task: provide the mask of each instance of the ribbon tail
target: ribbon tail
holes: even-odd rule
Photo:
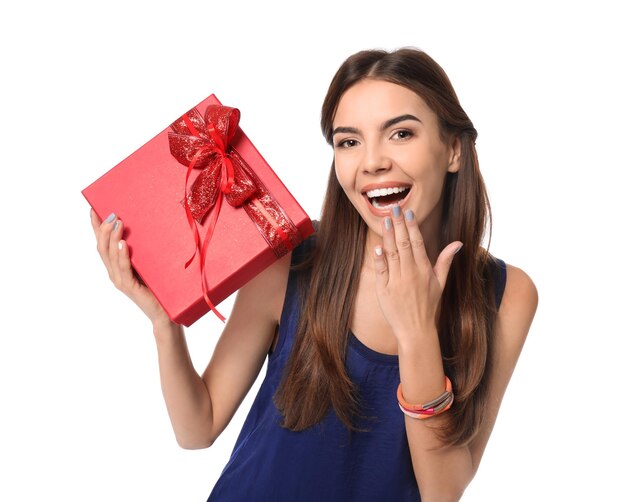
[[[185,264],[184,268],[186,269],[191,264],[194,259],[196,255],[200,250],[200,239],[196,223],[192,216],[188,205],[185,199],[185,208],[188,221],[191,229],[194,236],[195,243],[195,247],[193,255],[190,258]]]
[[[187,193],[188,193],[187,189],[189,177],[199,157],[199,152],[189,164],[185,180],[184,191],[185,196],[184,199],[184,205],[185,211],[190,228],[194,236],[195,245],[194,253],[190,258],[185,264],[184,268],[186,269],[192,262],[196,255],[200,250],[200,238],[197,227],[196,223],[191,213],[190,206],[189,208]]]
[[[203,294],[205,301],[213,313],[223,322],[225,322],[225,318],[212,303],[208,295],[208,287],[205,275],[205,264],[209,243],[213,234],[217,221],[221,207],[223,195],[220,193],[207,223],[207,235],[202,245],[200,266],[200,270]]]
[[[190,259],[185,264],[185,270],[191,264],[198,252],[201,255],[200,268],[203,296],[211,311],[223,322],[225,322],[225,318],[216,308],[209,298],[204,269],[208,244],[213,233],[221,205],[222,194],[219,195],[214,208],[210,217],[208,229],[207,238],[200,247],[200,241],[201,241],[196,222],[192,214],[188,203],[187,190],[189,177],[202,151],[199,151],[193,158],[188,167],[185,182],[185,194],[184,203],[185,211],[189,225],[194,235],[195,247],[194,252]]]

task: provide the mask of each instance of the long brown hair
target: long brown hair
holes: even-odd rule
[[[332,80],[322,108],[321,127],[326,140],[332,145],[332,122],[340,99],[348,88],[365,78],[383,80],[401,85],[417,93],[438,116],[442,142],[458,136],[461,144],[461,165],[458,173],[448,173],[444,184],[442,221],[437,252],[455,239],[464,243],[463,248],[454,258],[441,301],[438,329],[445,371],[453,383],[455,402],[437,433],[446,444],[465,444],[473,438],[484,418],[492,364],[492,339],[496,312],[493,280],[487,266],[488,252],[480,246],[488,223],[491,227],[490,208],[475,149],[476,131],[463,109],[445,72],[432,58],[418,49],[404,48],[391,52],[379,50],[361,51],[348,58],[341,66]],[[321,421],[331,406],[349,431],[361,431],[352,422],[360,414],[358,390],[347,373],[345,361],[352,312],[364,256],[366,225],[341,188],[336,177],[333,163],[330,174],[314,249],[304,266],[308,293],[302,296],[301,314],[292,351],[274,401],[283,416],[282,426],[295,431],[303,430]]]

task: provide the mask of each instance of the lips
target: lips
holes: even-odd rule
[[[370,185],[363,187],[362,194],[367,202],[368,207],[372,213],[378,216],[382,216],[388,214],[393,206],[398,205],[402,206],[404,201],[410,193],[411,185],[396,183],[386,183],[382,184]]]
[[[392,188],[387,188],[375,189],[367,191],[366,194],[372,205],[379,210],[398,203],[405,198],[408,193],[409,187],[394,187]]]

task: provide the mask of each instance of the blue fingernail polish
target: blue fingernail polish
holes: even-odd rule
[[[117,230],[119,227],[120,222],[121,221],[117,220],[114,225],[113,231],[117,231]]]
[[[412,210],[410,209],[406,211],[405,216],[408,222],[413,221],[414,217],[414,214]]]
[[[111,223],[116,217],[115,213],[112,213],[106,218],[105,223]]]
[[[384,220],[384,224],[385,228],[389,230],[392,226],[392,222],[390,218],[388,217],[387,216]]]
[[[392,212],[393,216],[397,218],[400,217],[401,213],[401,210],[399,206],[398,205],[394,205],[392,208]]]

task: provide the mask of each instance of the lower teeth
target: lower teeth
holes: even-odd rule
[[[377,209],[381,209],[390,208],[396,205],[399,205],[399,202],[389,203],[391,204],[383,205],[379,204],[377,200],[376,199],[372,199],[371,202],[372,206]]]

